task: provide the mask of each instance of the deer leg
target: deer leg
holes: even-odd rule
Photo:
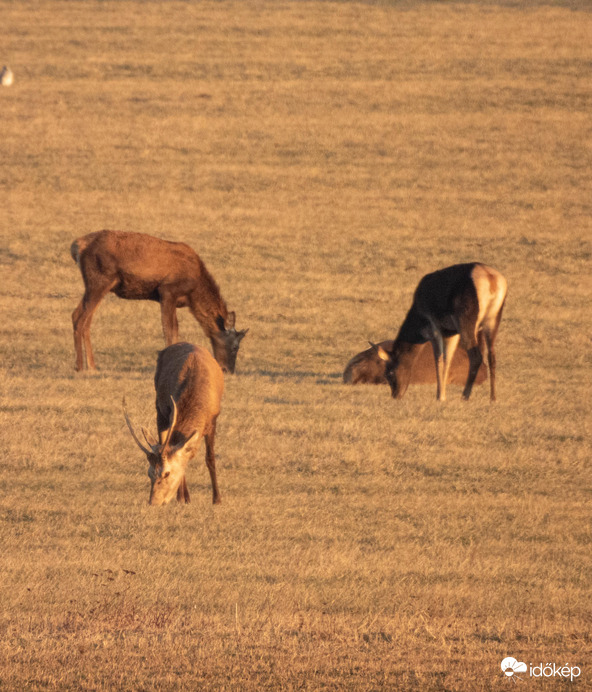
[[[483,330],[484,332],[488,350],[488,358],[490,381],[490,401],[496,401],[495,378],[496,380],[496,364],[495,343],[502,316],[504,306],[503,303],[497,314],[493,323],[490,327]]]
[[[469,370],[464,390],[462,395],[464,400],[468,400],[470,396],[478,371],[483,361],[483,357],[479,343],[478,305],[471,309],[466,310],[459,318],[459,324],[460,340],[463,347],[467,352],[469,360]]]
[[[455,335],[444,339],[444,369],[443,380],[447,385],[448,381],[450,368],[454,357],[454,355],[460,339],[460,335]]]
[[[484,327],[482,331],[484,336],[487,347],[488,355],[489,374],[490,382],[490,401],[496,401],[496,391],[495,387],[496,377],[496,363],[495,342],[501,318],[501,309],[496,318],[495,322],[491,328]]]
[[[472,388],[477,375],[478,371],[481,366],[483,359],[480,348],[477,344],[467,349],[469,360],[469,372],[466,384],[463,393],[463,399],[468,400],[471,394]]]
[[[488,350],[488,360],[490,384],[490,401],[496,401],[495,381],[496,373],[496,357],[494,345],[494,339],[492,339],[490,334],[486,332],[485,336]]]
[[[161,318],[164,337],[166,346],[177,343],[178,339],[178,321],[176,313],[176,299],[168,293],[163,293],[160,300],[161,306]]]
[[[205,435],[206,451],[206,464],[210,473],[213,495],[213,503],[218,505],[221,501],[221,499],[218,487],[216,473],[214,448],[215,444],[216,418],[214,419],[211,425],[210,431]]]
[[[86,327],[84,330],[84,342],[86,357],[87,364],[87,368],[90,369],[95,370],[96,368],[92,346],[90,338],[90,324],[92,317],[92,312],[88,319]]]
[[[183,503],[190,504],[190,497],[186,481],[186,477],[184,475],[183,477],[177,491],[177,500],[179,503]]]
[[[81,331],[78,327],[82,312],[83,312],[83,305],[84,299],[82,299],[72,314],[73,331],[76,360],[75,367],[76,371],[82,371],[84,363],[86,359],[85,357],[83,340]]]
[[[444,345],[442,336],[440,332],[434,329],[431,342],[435,361],[437,381],[437,401],[446,401],[446,381],[444,377]]]
[[[74,311],[72,315],[75,347],[76,351],[76,370],[81,371],[86,363],[87,369],[95,369],[95,364],[90,337],[90,327],[93,315],[103,297],[116,285],[116,281],[96,286],[86,290],[81,302]]]

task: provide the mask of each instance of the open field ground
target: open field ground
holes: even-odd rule
[[[592,688],[590,399],[592,394],[592,196],[592,13],[588,2],[383,2],[0,2],[0,61],[13,67],[15,84],[0,90],[0,268],[0,420],[3,474],[0,495],[0,690],[186,690],[510,690],[514,684],[499,668],[506,655],[531,664],[579,666],[577,680],[521,678],[524,690]],[[68,250],[74,237],[103,228],[141,231],[193,245],[217,280],[240,329],[251,328],[239,352],[237,374],[227,378],[217,444],[221,505],[213,507],[202,450],[188,471],[192,505],[149,508],[147,465],[127,431],[120,406],[125,393],[133,420],[154,430],[153,376],[157,350],[163,346],[158,305],[107,297],[96,312],[92,332],[99,373],[76,376],[70,315],[82,295],[82,280]],[[447,404],[435,402],[435,385],[411,388],[402,401],[393,402],[386,387],[342,385],[343,366],[367,341],[394,338],[420,276],[441,266],[476,259],[492,264],[506,275],[510,290],[498,340],[498,403],[490,405],[486,386],[476,387],[468,404],[452,386]],[[186,311],[180,311],[181,337],[205,345],[203,332]]]

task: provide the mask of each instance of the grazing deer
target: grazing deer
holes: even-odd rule
[[[123,403],[124,416],[133,439],[148,458],[151,484],[149,504],[160,505],[168,503],[176,493],[178,503],[190,503],[190,498],[185,476],[187,464],[196,454],[202,437],[205,437],[206,453],[206,462],[211,478],[214,505],[221,502],[216,475],[214,446],[217,420],[224,387],[224,378],[221,368],[206,349],[186,343],[176,343],[159,352],[155,377],[157,426],[159,438],[157,443],[143,427],[142,432],[149,449],[140,441],[128,416],[124,396]]]
[[[380,358],[377,349],[381,348],[387,352],[391,352],[394,341],[387,340],[355,355],[348,363],[343,374],[343,383],[348,384],[388,384],[385,374],[386,362]],[[432,384],[437,382],[432,351],[423,344],[412,367],[409,384]],[[449,370],[447,384],[464,385],[468,374],[469,362],[466,352],[462,350],[456,350]],[[477,374],[474,384],[482,384],[487,378],[487,367],[482,363]]]
[[[111,291],[121,298],[136,300],[152,300],[160,303],[163,332],[166,346],[178,342],[178,322],[175,308],[188,307],[210,340],[215,358],[223,369],[233,373],[240,344],[248,330],[236,331],[235,326],[235,312],[229,313],[216,283],[195,251],[184,243],[166,241],[146,234],[105,230],[87,234],[75,240],[71,246],[71,255],[81,270],[85,291],[81,301],[72,314],[76,360],[76,370],[80,371],[85,366],[94,370],[95,364],[90,338],[90,326],[93,315],[103,297]]]
[[[469,356],[469,370],[462,398],[468,400],[482,360],[483,342],[487,345],[491,401],[495,400],[495,377],[496,361],[494,345],[501,318],[507,290],[507,281],[497,270],[480,263],[469,263],[455,265],[426,275],[420,281],[416,289],[412,305],[390,350],[377,346],[377,353],[386,363],[385,375],[390,385],[393,398],[402,398],[410,381],[413,366],[423,343],[431,341],[436,366],[437,388],[437,399],[444,402],[446,384],[451,363],[459,341]]]

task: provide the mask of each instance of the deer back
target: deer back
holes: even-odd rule
[[[188,293],[195,289],[195,284],[202,270],[202,263],[196,252],[185,243],[168,241],[142,233],[122,231],[104,230],[90,233],[77,239],[72,243],[71,252],[73,258],[84,269],[83,259],[97,267],[103,275],[117,277],[118,283],[114,292],[122,298],[145,299],[151,297],[148,290],[165,280],[169,283],[179,283],[179,293]]]
[[[155,380],[157,419],[159,434],[168,429],[173,411],[171,397],[175,400],[177,407],[177,418],[171,443],[176,445],[178,437],[186,438],[196,432],[201,436],[207,433],[212,420],[219,414],[224,385],[223,373],[219,365],[205,348],[182,342],[170,346],[161,351],[158,356]]]

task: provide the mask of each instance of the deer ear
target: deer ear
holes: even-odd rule
[[[234,311],[230,312],[229,312],[225,321],[225,328],[228,330],[234,328],[236,319],[236,315]]]
[[[372,351],[382,360],[387,361],[390,359],[390,356],[386,350],[381,346],[369,341]]]
[[[376,348],[376,352],[379,358],[384,361],[387,362],[391,359],[390,355],[383,347],[379,345],[374,348]]]
[[[249,328],[237,332],[237,337],[240,342],[244,337],[245,337],[249,330]]]
[[[196,429],[184,442],[179,444],[174,447],[172,451],[176,452],[182,449],[186,449],[190,453],[194,453],[200,441],[200,437]]]

